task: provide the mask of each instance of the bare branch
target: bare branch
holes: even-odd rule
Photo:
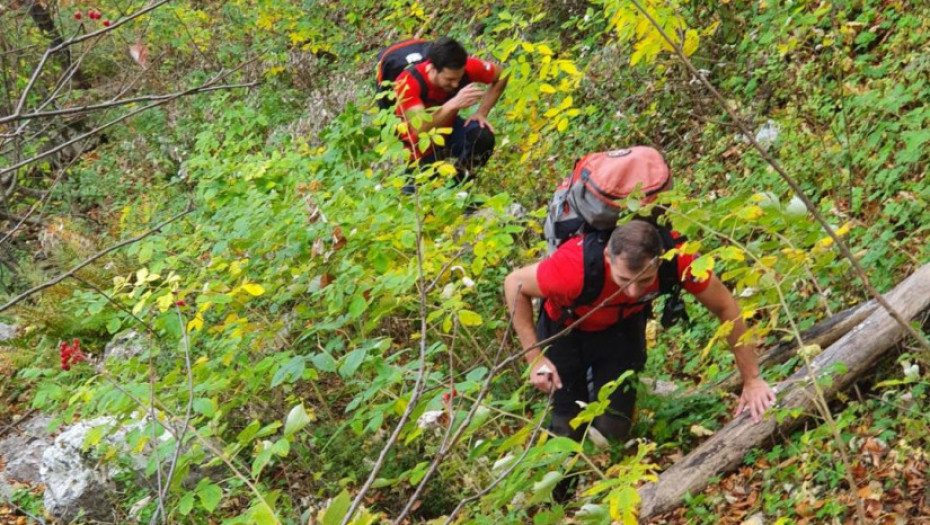
[[[157,101],[138,109],[134,110],[92,130],[44,152],[0,170],[0,175],[6,174],[57,152],[73,144],[96,134],[112,126],[147,110],[167,103],[181,97],[212,90],[251,87],[257,85],[257,81],[248,83],[217,86],[212,86],[229,72],[218,75],[202,86],[176,93],[165,99]]]
[[[160,0],[152,4],[111,24],[110,26],[104,27],[95,31],[71,38],[51,47],[47,48],[40,61],[36,67],[19,100],[14,111],[15,116],[21,114],[27,98],[44,66],[50,56],[59,51],[77,43],[84,41],[114,30],[119,27],[167,3],[170,0]]]

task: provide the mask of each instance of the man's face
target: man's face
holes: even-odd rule
[[[624,294],[633,299],[640,299],[655,281],[657,277],[658,270],[655,264],[651,262],[641,271],[631,271],[627,265],[626,260],[621,257],[612,258],[606,252],[610,272],[610,276],[615,283],[622,289]]]
[[[432,64],[427,64],[427,72],[430,83],[448,93],[453,91],[457,88],[465,73],[465,68],[456,69],[444,68],[440,70],[436,70]]]

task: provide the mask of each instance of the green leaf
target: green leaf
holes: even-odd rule
[[[343,490],[337,497],[332,500],[330,504],[325,510],[321,519],[322,525],[339,525],[348,511],[351,501],[347,491]]]
[[[106,327],[109,334],[115,334],[120,328],[122,323],[121,323],[120,319],[116,318],[111,318],[107,323]]]
[[[191,511],[193,507],[194,501],[194,496],[195,496],[193,492],[188,491],[183,495],[179,501],[178,506],[178,511],[183,515],[188,515]]]
[[[201,484],[198,488],[196,492],[204,508],[208,512],[212,513],[218,505],[222,499],[223,493],[222,488],[215,484],[210,482]]]
[[[277,519],[272,509],[266,503],[261,503],[251,509],[249,513],[250,515],[251,522],[257,525],[276,525],[280,523]]]
[[[344,356],[342,365],[339,369],[339,373],[343,378],[348,378],[355,374],[355,373],[363,362],[367,352],[366,348],[359,348]]]
[[[322,352],[312,356],[310,359],[314,366],[319,370],[323,372],[335,372],[337,368],[337,363],[333,357],[330,354]]]
[[[544,449],[546,453],[566,452],[573,453],[578,453],[583,451],[581,444],[567,437],[555,437],[548,440],[545,445]]]
[[[245,445],[252,441],[256,435],[261,426],[259,421],[254,420],[245,428],[238,434],[237,438],[237,442],[241,445]]]
[[[358,318],[365,310],[367,306],[367,302],[361,294],[357,294],[352,300],[349,306],[348,312],[351,318]]]
[[[284,433],[286,437],[290,437],[308,425],[312,420],[305,409],[302,403],[294,406],[289,412],[285,422]]]
[[[213,400],[205,398],[199,398],[194,400],[193,405],[194,410],[202,414],[207,417],[214,417],[216,410],[216,406]]]
[[[534,484],[532,490],[533,494],[529,501],[530,504],[539,503],[548,499],[558,482],[562,480],[564,476],[560,471],[551,471],[546,473],[540,481]]]
[[[306,358],[303,356],[295,356],[279,369],[278,370],[273,377],[271,384],[272,388],[276,387],[285,382],[291,383],[296,381],[302,377],[305,368]]]

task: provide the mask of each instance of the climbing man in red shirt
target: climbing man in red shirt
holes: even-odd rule
[[[406,68],[395,80],[395,91],[398,103],[397,112],[408,126],[402,137],[414,160],[418,160],[421,167],[439,160],[452,159],[457,169],[457,183],[471,178],[472,171],[487,164],[495,145],[494,129],[487,117],[508,84],[500,65],[469,56],[460,43],[446,36],[426,45],[402,43],[385,51],[384,56],[411,51],[415,45],[423,45],[425,59]],[[433,128],[452,128],[451,134],[445,137],[444,145],[433,144],[424,152],[418,146],[418,137]],[[458,112],[478,104],[476,111],[465,120],[460,117]],[[405,187],[405,193],[412,193],[413,186]]]
[[[592,234],[582,234],[567,240],[550,256],[540,262],[517,269],[508,275],[504,284],[507,305],[513,315],[514,327],[529,364],[529,379],[536,388],[554,397],[550,428],[554,433],[580,440],[585,428],[572,429],[569,423],[580,411],[579,402],[590,403],[588,376],[590,370],[595,396],[603,385],[618,378],[626,371],[641,372],[646,362],[646,308],[660,291],[661,265],[673,264],[679,283],[722,322],[733,322],[733,328],[727,339],[734,353],[744,386],[734,415],[747,411],[755,422],[760,421],[764,411],[775,403],[775,395],[760,375],[754,343],[740,340],[746,330],[740,308],[732,294],[713,273],[700,281],[691,274],[690,267],[696,255],[677,254],[673,261],[663,261],[662,237],[659,228],[644,220],[633,220],[615,227],[603,249],[593,252],[598,260],[586,255],[585,244]],[[623,383],[611,396],[609,408],[592,423],[608,439],[625,440],[630,434],[636,390]],[[575,301],[589,285],[592,264],[604,266],[598,298],[586,305],[576,305]],[[607,300],[606,304],[586,318],[568,334],[553,341],[545,353],[535,347],[539,341],[551,337]],[[533,298],[544,298],[537,325],[533,326]]]

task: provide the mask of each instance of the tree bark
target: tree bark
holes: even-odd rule
[[[823,348],[828,347],[872,314],[878,306],[874,299],[845,310],[819,322],[810,328],[799,333],[805,345],[817,345]],[[759,357],[759,367],[769,366],[783,363],[795,355],[799,350],[796,340],[793,336],[790,340],[784,341],[764,351]],[[741,387],[741,380],[738,374],[732,373],[724,379],[718,382],[716,386],[730,391],[734,391]]]
[[[661,474],[657,482],[643,486],[639,491],[642,501],[639,517],[643,520],[678,507],[686,493],[697,493],[706,486],[710,477],[732,469],[738,465],[751,448],[758,446],[775,433],[788,431],[802,421],[803,413],[813,410],[815,392],[811,379],[811,371],[804,367],[776,387],[781,408],[786,414],[793,409],[802,409],[802,415],[796,418],[786,417],[780,424],[770,414],[759,424],[753,424],[747,412],[739,416],[680,461]],[[869,371],[882,354],[902,339],[905,334],[904,328],[883,309],[879,308],[866,319],[811,361],[810,368],[819,379],[830,375],[831,381],[820,383],[825,395],[829,400],[840,390],[850,385],[857,377]],[[887,300],[904,318],[911,319],[930,306],[930,264],[926,264],[886,295]]]
[[[28,7],[28,12],[30,16],[39,29],[42,30],[51,41],[49,47],[54,47],[61,44],[64,40],[60,32],[55,25],[52,15],[45,4],[37,1],[32,1]],[[72,66],[72,58],[70,49],[63,49],[56,54],[61,64],[63,71],[68,71]],[[76,69],[72,77],[72,79],[77,87],[81,89],[87,89],[91,87],[90,83],[80,70]]]

